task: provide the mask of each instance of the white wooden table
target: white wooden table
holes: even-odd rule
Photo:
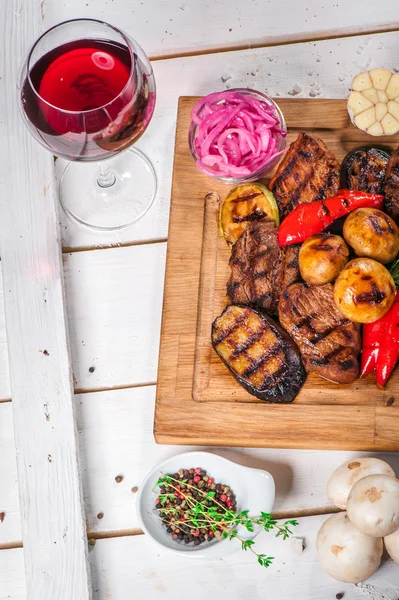
[[[396,600],[399,596],[399,567],[387,560],[367,585],[352,586],[336,582],[322,572],[316,559],[315,536],[325,514],[333,510],[326,497],[325,484],[332,470],[355,453],[279,450],[215,449],[223,455],[248,465],[266,468],[275,476],[277,493],[274,511],[284,516],[299,516],[298,534],[306,539],[306,550],[298,557],[289,544],[265,536],[256,543],[277,558],[273,567],[264,571],[244,552],[216,562],[184,561],[159,550],[140,532],[134,506],[137,488],[149,468],[182,448],[157,446],[151,436],[156,380],[176,110],[179,95],[198,95],[231,87],[250,86],[275,96],[345,98],[354,73],[376,65],[399,70],[398,4],[392,0],[376,1],[277,0],[71,0],[66,4],[53,0],[5,0],[0,29],[0,128],[3,160],[11,160],[7,168],[0,163],[0,206],[4,211],[33,202],[38,223],[30,222],[34,242],[45,252],[44,236],[56,250],[57,236],[39,223],[51,201],[51,168],[33,139],[20,152],[19,160],[15,160],[11,109],[16,65],[39,32],[62,20],[84,16],[103,19],[121,27],[137,39],[153,60],[158,92],[156,112],[148,131],[138,144],[154,162],[160,186],[154,205],[141,221],[118,234],[94,234],[77,226],[60,213],[67,314],[75,392],[74,405],[77,423],[88,537],[97,541],[89,550],[94,600],[124,600],[128,598],[227,597],[234,599],[327,600],[343,592],[345,599]],[[4,288],[0,285],[0,512],[6,513],[0,525],[0,600],[82,600],[88,596],[73,597],[69,583],[56,599],[51,582],[77,574],[72,561],[53,562],[56,570],[48,573],[49,585],[39,590],[29,581],[32,564],[43,559],[41,545],[25,544],[26,576],[21,538],[32,510],[27,482],[33,482],[25,458],[19,454],[20,478],[25,505],[20,511],[13,427],[13,401],[18,398],[14,413],[29,409],[29,393],[39,393],[29,382],[36,370],[56,369],[62,381],[69,382],[58,359],[66,356],[66,343],[55,349],[58,360],[42,364],[44,349],[23,333],[29,329],[54,336],[43,304],[43,322],[33,325],[29,322],[27,289],[36,285],[14,270],[19,252],[30,253],[17,226],[0,237]],[[43,418],[51,419],[52,394],[69,394],[67,385],[60,389],[50,376],[41,383],[44,391]],[[43,506],[34,506],[38,540],[52,519],[63,518]],[[56,284],[48,292],[55,306],[62,304],[56,258],[51,273],[38,273]],[[83,561],[87,542],[77,524],[76,538],[84,540],[78,549]],[[61,440],[68,440],[62,428],[62,412],[54,418]],[[399,472],[399,455],[389,455],[384,458]],[[28,219],[15,212],[17,223],[28,229]],[[34,435],[35,422],[24,427],[26,436]],[[22,193],[28,179],[32,195]],[[48,485],[54,484],[53,473],[49,468]],[[7,310],[8,353],[4,304]],[[55,168],[57,174],[63,166],[59,159]],[[16,314],[20,320],[17,329],[13,329]],[[71,490],[71,499],[78,497],[78,490]],[[43,289],[43,301],[47,303],[47,288]],[[52,442],[57,457],[57,436]],[[4,111],[3,97],[11,105]],[[26,447],[26,437],[17,442]],[[45,458],[51,464],[51,452]]]

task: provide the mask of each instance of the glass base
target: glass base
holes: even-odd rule
[[[108,231],[117,230],[127,227],[137,221],[148,211],[154,200],[157,188],[157,181],[154,169],[148,158],[139,150],[132,148],[112,158],[101,163],[71,162],[66,168],[61,178],[59,190],[60,201],[65,213],[81,224],[97,230]],[[105,171],[109,172],[108,176],[104,176]]]

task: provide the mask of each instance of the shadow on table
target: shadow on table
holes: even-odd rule
[[[230,460],[244,466],[260,469],[267,471],[273,476],[276,488],[276,504],[281,497],[286,497],[290,492],[293,486],[293,470],[291,466],[283,462],[271,458],[261,457],[251,453],[246,453],[242,450],[238,451],[233,449],[219,448],[210,448],[203,450],[213,452]]]

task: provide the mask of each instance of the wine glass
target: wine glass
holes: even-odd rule
[[[66,213],[82,224],[98,230],[116,230],[131,225],[146,213],[154,200],[157,184],[154,168],[148,158],[137,149],[130,148],[146,130],[154,111],[155,103],[155,82],[151,65],[141,47],[131,38],[116,27],[96,19],[75,19],[58,24],[43,34],[32,47],[21,69],[19,88],[20,103],[25,123],[37,140],[54,154],[70,161],[60,180],[59,193],[61,203]]]

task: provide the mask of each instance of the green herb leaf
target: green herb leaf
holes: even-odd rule
[[[395,260],[390,263],[387,267],[390,272],[393,279],[396,287],[399,287],[399,258],[396,258]]]

